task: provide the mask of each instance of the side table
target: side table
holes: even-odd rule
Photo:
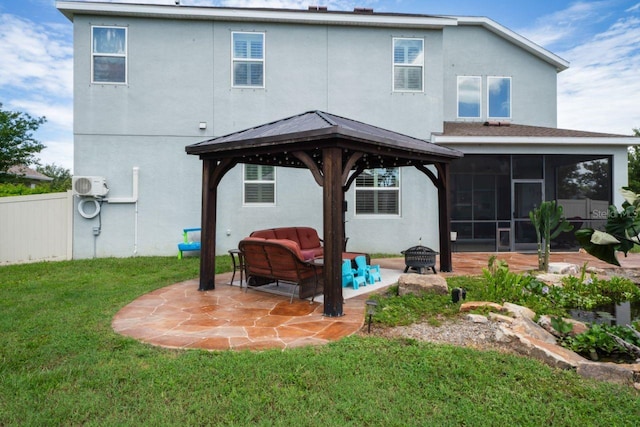
[[[236,271],[240,271],[240,288],[242,288],[245,267],[244,264],[244,257],[242,253],[239,249],[232,249],[228,251],[231,257],[232,265],[233,270],[231,280],[229,284],[231,286],[234,282]]]

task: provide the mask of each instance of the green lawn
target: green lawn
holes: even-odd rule
[[[407,340],[353,337],[321,347],[253,352],[178,351],[152,347],[113,333],[109,324],[116,311],[140,295],[175,282],[198,277],[198,259],[134,258],[128,259],[103,259],[0,267],[0,426],[87,425],[225,425],[340,426],[344,425],[437,426],[507,426],[519,425],[632,426],[638,423],[640,396],[634,389],[582,379],[573,373],[553,370],[531,359]],[[220,256],[219,271],[229,270],[228,258]]]

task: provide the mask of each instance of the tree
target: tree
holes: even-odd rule
[[[53,163],[54,164],[48,164],[44,166],[38,166],[37,171],[53,179],[48,185],[50,186],[52,192],[63,192],[71,189],[72,181],[72,177],[69,169],[66,169]]]
[[[38,162],[34,155],[46,147],[34,138],[33,134],[38,128],[42,124],[46,122],[46,117],[35,118],[26,113],[14,111],[7,111],[2,109],[2,105],[0,102],[0,180],[8,178],[7,170],[13,166],[22,165],[27,166]]]
[[[572,230],[573,226],[565,220],[562,206],[557,205],[556,201],[543,201],[540,206],[529,212],[530,219],[535,229],[538,246],[538,268],[542,271],[548,272],[551,240],[555,238],[563,232],[567,232]]]
[[[628,171],[629,189],[637,193],[640,193],[640,147],[636,146],[629,147],[628,160]],[[635,128],[633,129],[635,137],[640,137],[640,128]]]

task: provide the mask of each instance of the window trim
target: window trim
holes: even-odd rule
[[[242,173],[242,207],[272,207],[276,206],[277,198],[277,167],[273,165],[273,180],[246,180],[246,167],[250,165],[255,166],[271,166],[269,165],[243,164]],[[246,202],[246,183],[259,184],[273,184],[273,202]]]
[[[109,85],[128,85],[128,73],[129,69],[128,58],[128,27],[120,25],[91,25],[90,36],[90,40],[91,44],[90,48],[91,54],[91,62],[90,66],[91,70],[91,84],[100,85],[106,84]],[[124,54],[110,53],[98,53],[94,52],[94,28],[123,29],[125,32]],[[124,76],[124,82],[96,81],[95,79],[94,66],[96,57],[107,57],[124,58],[124,65],[125,69]]]
[[[482,76],[470,75],[457,75],[457,96],[456,100],[457,116],[458,119],[481,119],[483,114],[482,107]],[[479,111],[477,116],[460,116],[460,79],[472,79],[480,81],[478,95],[479,96],[478,103],[478,111]]]
[[[487,108],[487,119],[504,120],[511,120],[513,116],[513,111],[512,94],[513,92],[512,77],[508,76],[487,76],[486,81],[486,90],[487,98],[486,102]],[[491,79],[507,79],[509,82],[509,117],[495,117],[490,115],[491,109],[490,110],[491,94],[491,87],[490,83],[489,83]]]
[[[391,61],[392,67],[392,92],[399,93],[424,93],[425,89],[425,42],[424,38],[416,37],[392,37]],[[406,64],[396,64],[395,59],[395,44],[397,40],[416,40],[421,42],[422,50],[422,61],[420,65]],[[408,67],[421,68],[421,88],[417,90],[415,89],[396,89],[395,80],[395,70],[397,66]]]
[[[231,31],[231,71],[230,75],[232,88],[247,89],[264,89],[266,86],[266,32],[256,31]],[[236,34],[241,34],[262,35],[262,59],[246,58],[236,58],[235,55],[234,38]],[[245,62],[262,63],[262,85],[236,85],[235,82],[234,66],[236,62]]]
[[[392,167],[391,169],[397,169],[398,173],[398,180],[397,178],[398,185],[393,187],[358,187],[356,179],[353,196],[353,202],[354,208],[353,213],[354,217],[361,219],[397,218],[401,217],[402,213],[402,180],[402,168],[398,167]],[[357,208],[357,193],[360,191],[382,191],[385,190],[395,190],[397,194],[398,213],[358,213]],[[374,168],[377,169],[388,169],[390,168]]]

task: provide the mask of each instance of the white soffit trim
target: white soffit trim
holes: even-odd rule
[[[340,25],[424,28],[440,28],[457,25],[456,19],[451,17],[441,17],[420,15],[382,14],[364,14],[340,11],[316,12],[303,9],[298,10],[286,9],[281,10],[269,9],[182,6],[178,5],[159,5],[92,2],[58,1],[56,5],[57,9],[73,22],[74,15],[99,15],[149,17],[171,19],[215,20],[230,21],[290,22],[323,25],[329,24]]]
[[[495,33],[527,51],[553,64],[559,72],[569,68],[570,63],[564,59],[556,55],[517,33],[498,23],[486,17],[463,17],[457,16],[452,18],[456,19],[459,26],[468,25],[479,25]]]
[[[590,146],[631,146],[640,145],[640,138],[636,137],[492,137],[486,136],[482,137],[464,136],[452,136],[432,135],[432,142],[439,145],[480,145],[546,145],[569,146],[577,145]]]

